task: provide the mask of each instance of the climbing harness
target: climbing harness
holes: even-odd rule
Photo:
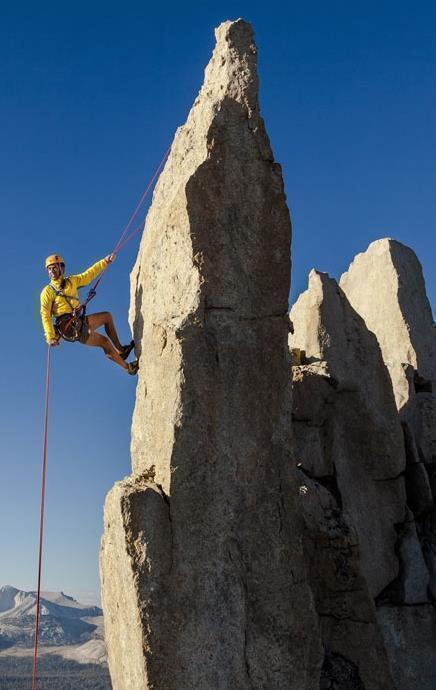
[[[71,314],[64,314],[57,318],[55,322],[55,331],[57,334],[57,339],[61,338],[69,342],[76,342],[78,341],[84,343],[87,341],[89,334],[89,327],[87,317],[83,315],[81,307],[78,311],[74,310]]]
[[[56,318],[55,327],[58,341],[61,338],[70,342],[80,341],[85,342],[87,338],[87,329],[86,308],[75,298],[70,298],[62,289],[66,284],[68,279],[64,279],[64,285],[59,289],[55,287],[51,282],[48,286],[53,290],[56,296],[64,298],[72,311]],[[78,303],[75,307],[72,303],[72,299],[76,299]]]
[[[48,345],[45,385],[45,408],[42,461],[42,472],[40,504],[39,539],[38,558],[37,595],[36,608],[32,683],[32,690],[36,690],[38,652],[40,620],[43,547],[46,480],[48,432],[50,382],[51,358],[51,346]],[[75,335],[82,326],[80,320],[86,321],[86,309],[88,304],[96,295],[96,290],[101,281],[103,276],[110,264],[108,263],[93,286],[91,287],[83,304],[79,304],[70,314],[62,315],[70,318],[66,319],[57,318],[57,341],[61,338],[70,340],[69,333]],[[129,231],[134,220],[138,214],[152,186],[163,166],[169,154],[171,146],[169,147],[148,184],[111,254],[116,254],[143,228],[143,221],[133,231]],[[57,293],[57,289],[49,283],[53,290]],[[66,295],[62,294],[69,304],[69,300]]]

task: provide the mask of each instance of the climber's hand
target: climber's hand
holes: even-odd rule
[[[49,341],[48,344],[51,347],[58,346],[60,345],[60,341],[58,339],[54,338]]]
[[[105,257],[105,261],[109,264],[116,260],[116,255],[115,253],[111,253]]]

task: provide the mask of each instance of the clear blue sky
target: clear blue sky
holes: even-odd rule
[[[152,173],[197,94],[214,41],[213,28],[223,20],[242,16],[254,24],[259,51],[261,106],[276,158],[283,166],[294,229],[293,254],[293,297],[305,287],[307,274],[312,265],[338,278],[354,256],[376,238],[389,235],[413,247],[422,261],[432,304],[436,297],[435,247],[436,178],[435,169],[435,5],[431,2],[251,2],[117,3],[111,1],[64,4],[23,1],[0,9],[0,195],[2,238],[1,305],[3,374],[1,391],[0,582],[28,589],[35,588],[37,532],[46,348],[39,323],[38,295],[46,279],[42,261],[48,253],[60,252],[67,258],[67,270],[75,273],[110,251]],[[130,472],[129,439],[135,381],[90,348],[65,344],[54,352],[48,468],[44,587],[74,593],[84,600],[98,598],[98,553],[104,496],[113,483]],[[112,310],[124,341],[128,341],[129,272],[136,256],[137,241],[127,247],[104,280],[92,308]]]

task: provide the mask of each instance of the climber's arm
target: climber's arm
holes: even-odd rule
[[[52,320],[52,310],[54,297],[51,293],[51,290],[47,286],[41,291],[40,302],[40,312],[42,324],[46,340],[48,344],[53,344],[52,341],[56,340],[56,335]]]
[[[82,273],[69,276],[69,279],[72,281],[76,288],[79,288],[88,285],[92,281],[104,270],[105,270],[110,262],[108,259],[110,257],[106,257],[92,265],[92,266]]]

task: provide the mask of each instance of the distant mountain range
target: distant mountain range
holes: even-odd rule
[[[74,599],[61,592],[43,592],[41,596],[40,645],[53,646],[75,645],[87,643],[91,640],[103,640],[103,623],[102,610],[96,606],[90,606],[82,605]],[[34,633],[36,609],[36,593],[23,591],[11,586],[7,585],[0,587],[0,651],[14,646],[23,647],[31,647],[34,642]]]

